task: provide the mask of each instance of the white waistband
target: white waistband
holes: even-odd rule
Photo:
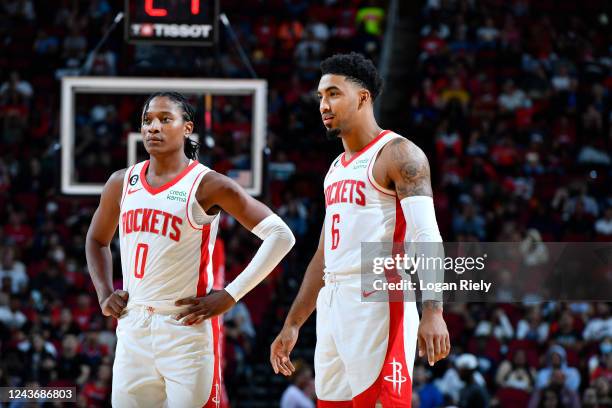
[[[175,306],[173,302],[161,302],[156,302],[145,303],[137,302],[129,302],[125,309],[127,311],[132,310],[136,310],[145,311],[149,313],[153,313],[167,315],[171,315],[177,313],[186,309],[186,306]]]
[[[359,283],[361,279],[361,275],[353,273],[349,274],[341,274],[329,272],[325,272],[323,278],[326,285],[333,284]]]

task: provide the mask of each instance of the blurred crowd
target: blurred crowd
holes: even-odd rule
[[[601,1],[572,2],[568,1],[428,1],[420,12],[418,63],[408,111],[412,135],[432,150],[436,210],[445,240],[522,242],[522,248],[546,241],[609,241],[612,212],[612,126],[611,98],[612,80],[612,31]],[[462,407],[498,406],[507,407],[601,407],[611,405],[611,316],[609,303],[523,303],[505,304],[450,304],[444,312],[452,339],[453,355],[445,364],[431,368],[419,363],[415,368],[414,382],[419,407],[435,407],[455,403]],[[535,250],[531,261],[538,263]]]
[[[609,16],[604,13],[604,2],[595,0],[578,3],[570,1],[518,1],[504,2],[440,1],[432,0],[423,8],[417,73],[408,111],[415,138],[425,136],[433,145],[437,178],[436,204],[449,239],[464,240],[519,241],[531,227],[536,230],[544,241],[569,241],[610,240],[612,197],[610,188],[612,137],[610,100],[612,58]]]
[[[585,0],[579,10],[574,2],[545,0],[481,1],[427,0],[414,26],[420,48],[413,83],[407,91],[406,119],[412,139],[427,152],[431,164],[438,221],[445,241],[606,241],[612,239],[611,146],[612,36],[603,1]],[[84,260],[84,238],[98,197],[70,197],[59,194],[59,78],[73,74],[196,77],[249,77],[232,43],[222,34],[218,50],[125,45],[118,29],[96,56],[87,55],[124,5],[120,0],[37,2],[30,0],[3,0],[0,6],[0,46],[7,57],[0,60],[0,385],[77,386],[79,406],[107,406],[115,340],[113,319],[101,316]],[[294,354],[304,360],[290,383],[271,374],[266,353],[287,311],[318,238],[323,217],[322,179],[332,159],[342,150],[338,141],[325,140],[315,97],[319,60],[337,51],[358,50],[378,62],[386,20],[385,2],[352,0],[224,0],[221,4],[259,77],[269,79],[268,144],[271,150],[265,199],[295,232],[297,246],[275,272],[225,317],[225,382],[233,406],[298,406],[313,397],[311,360],[314,345],[312,320],[305,326]],[[413,383],[413,407],[461,406],[600,407],[612,405],[612,320],[610,303],[549,302],[538,304],[449,304],[445,311],[453,348],[450,358],[430,368],[417,358]],[[102,99],[78,105],[76,123],[79,133],[76,179],[101,182],[125,163],[127,132],[138,128],[140,103]],[[250,106],[237,98],[214,99],[213,130],[217,143],[212,152],[203,147],[201,159],[221,172],[249,167],[247,152]],[[229,217],[223,217],[218,249],[227,281],[239,274],[258,245],[256,239]],[[116,286],[122,284],[117,243],[113,248]]]

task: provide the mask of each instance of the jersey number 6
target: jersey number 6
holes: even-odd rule
[[[134,270],[134,276],[139,279],[143,279],[146,264],[146,260],[149,246],[143,243],[139,243],[136,248],[136,252]]]
[[[331,249],[334,250],[338,248],[340,237],[340,232],[338,228],[337,229],[336,224],[340,222],[340,214],[333,214],[332,217],[332,224],[331,228],[332,244]]]

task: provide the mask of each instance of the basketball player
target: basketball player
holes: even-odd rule
[[[450,350],[449,336],[442,314],[442,303],[434,300],[424,300],[420,325],[416,304],[412,302],[364,302],[360,281],[361,265],[361,242],[368,242],[442,242],[434,212],[429,164],[423,152],[414,143],[399,135],[379,127],[373,113],[373,102],[381,88],[381,80],[372,62],[355,53],[334,56],[321,63],[322,75],[319,84],[320,112],[329,136],[340,137],[345,151],[332,163],[324,182],[326,213],[318,248],[307,268],[303,282],[280,333],[271,346],[270,360],[275,372],[289,375],[295,370],[288,356],[297,341],[299,329],[317,307],[317,342],[315,352],[315,384],[319,407],[374,407],[378,401],[385,407],[411,407],[411,381],[417,337],[420,357],[426,355],[430,365],[447,356]]]
[[[269,274],[294,244],[294,237],[288,227],[263,204],[252,198],[232,180],[209,169],[197,161],[197,148],[188,137],[193,132],[194,110],[182,95],[171,91],[153,94],[145,103],[142,113],[142,138],[151,159],[112,174],[105,186],[87,235],[86,252],[89,269],[103,314],[118,319],[117,334],[118,340],[113,370],[112,405],[118,407],[185,407],[220,406],[219,315],[226,311]],[[225,210],[263,241],[251,262],[240,275],[223,290],[213,291],[212,257],[221,209]],[[111,253],[109,247],[118,224],[119,231],[124,290],[113,290]]]

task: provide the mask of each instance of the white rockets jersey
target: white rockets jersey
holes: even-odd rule
[[[360,151],[352,156],[350,160],[346,160],[344,153],[334,160],[324,180],[324,189],[326,208],[324,227],[324,244],[325,273],[352,275],[361,273],[361,242],[403,242],[405,233],[405,219],[395,192],[379,185],[374,179],[372,172],[375,160],[381,148],[393,139],[403,137],[388,130],[382,132]]]
[[[149,164],[148,160],[128,168],[124,179],[120,210],[119,230],[123,281],[123,289],[129,293],[129,304],[141,304],[146,306],[171,308],[176,300],[196,295],[201,296],[209,292],[213,285],[212,257],[219,219],[218,215],[210,216],[200,206],[195,197],[199,185],[204,175],[212,170],[194,160],[177,176],[171,181],[159,187],[150,186],[145,177]]]

